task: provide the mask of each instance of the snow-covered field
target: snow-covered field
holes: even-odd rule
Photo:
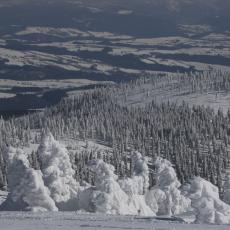
[[[0,212],[0,229],[5,230],[32,230],[36,229],[57,230],[94,230],[98,229],[109,230],[115,229],[138,230],[193,230],[228,230],[229,226],[206,225],[181,223],[178,221],[157,220],[154,218],[143,218],[136,216],[116,216],[93,214],[81,214],[74,212],[35,213],[24,212]]]

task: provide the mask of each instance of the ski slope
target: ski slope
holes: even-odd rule
[[[87,214],[81,214],[73,212],[53,212],[40,213],[18,212],[0,212],[0,229],[5,230],[32,230],[37,229],[44,230],[42,229],[51,230],[71,230],[75,229],[80,230],[93,230],[102,229],[106,230],[117,229],[117,230],[121,229],[148,230],[194,230],[192,229],[201,230],[228,230],[229,226],[202,225],[196,224],[189,224],[183,223],[179,221],[161,220],[157,220],[153,218],[144,218],[132,216],[111,216],[107,215]]]

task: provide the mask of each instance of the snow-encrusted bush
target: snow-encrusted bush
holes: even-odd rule
[[[220,200],[219,196],[219,192],[218,188],[206,180],[199,177],[195,177],[191,182],[191,184],[187,186],[187,191],[189,196],[191,200],[191,204],[195,211],[196,218],[196,222],[198,223],[219,224],[230,224],[230,206]]]
[[[227,172],[225,178],[224,188],[224,192],[223,196],[224,202],[225,202],[230,205],[230,170],[228,171]]]
[[[77,198],[77,192],[79,188],[79,184],[75,181],[74,176],[74,171],[72,167],[67,149],[63,145],[56,141],[50,132],[43,135],[41,143],[38,149],[38,154],[41,165],[41,170],[43,174],[44,183],[49,189],[51,193],[51,197],[53,198],[56,203],[66,202],[73,198]]]
[[[155,162],[156,172],[156,185],[152,188],[146,193],[146,202],[151,208],[155,212],[159,215],[169,215],[167,216],[176,215],[185,212],[189,209],[191,201],[189,199],[182,195],[179,189],[181,185],[178,179],[175,171],[171,164],[168,160],[158,157]]]
[[[6,201],[2,204],[1,209],[4,210],[16,210],[45,211],[56,211],[58,210],[54,202],[50,196],[50,193],[48,189],[44,184],[42,177],[42,174],[40,170],[35,170],[29,167],[29,162],[26,155],[22,150],[13,148],[14,147],[9,147],[5,153],[5,159],[7,163],[8,169],[7,180],[8,178],[8,187],[9,193]]]

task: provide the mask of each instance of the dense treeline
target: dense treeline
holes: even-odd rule
[[[0,119],[0,163],[1,167],[0,174],[0,182],[2,186],[6,185],[6,169],[2,154],[6,145],[21,146],[27,146],[32,143],[39,143],[42,130],[49,129],[57,139],[70,138],[77,141],[82,140],[91,140],[111,147],[111,151],[98,152],[88,151],[80,152],[76,150],[72,159],[78,180],[85,180],[91,182],[91,177],[85,166],[89,159],[101,157],[107,162],[115,165],[116,172],[120,177],[129,176],[132,171],[130,154],[130,150],[137,150],[149,157],[150,163],[158,156],[165,157],[173,163],[180,179],[183,184],[194,175],[198,175],[210,181],[222,190],[222,186],[225,170],[229,167],[230,159],[230,110],[226,115],[220,110],[216,114],[212,109],[201,106],[191,106],[185,103],[179,104],[173,102],[161,101],[150,97],[152,92],[160,87],[170,89],[182,90],[188,93],[213,91],[230,90],[230,75],[219,72],[186,75],[174,77],[170,76],[157,76],[153,78],[144,78],[133,82],[96,89],[82,94],[73,98],[66,99],[56,106],[47,109],[43,112],[28,115],[17,119],[13,118],[7,121]],[[139,90],[145,96],[138,99],[143,101],[143,106],[131,106],[128,102],[129,95]],[[29,159],[33,167],[38,168],[40,163],[34,151]],[[151,99],[151,103],[144,103],[147,97]],[[154,184],[153,176],[150,180],[150,185]]]

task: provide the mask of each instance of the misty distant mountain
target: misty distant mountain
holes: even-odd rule
[[[230,0],[95,0],[48,0],[1,0],[0,5],[9,7],[4,7],[0,8],[0,26],[12,25],[21,25],[26,26],[30,25],[49,26],[55,26],[80,27],[84,29],[118,32],[126,34],[143,35],[157,35],[162,33],[166,35],[175,33],[178,24],[206,24],[210,25],[217,31],[222,31],[230,30]]]

